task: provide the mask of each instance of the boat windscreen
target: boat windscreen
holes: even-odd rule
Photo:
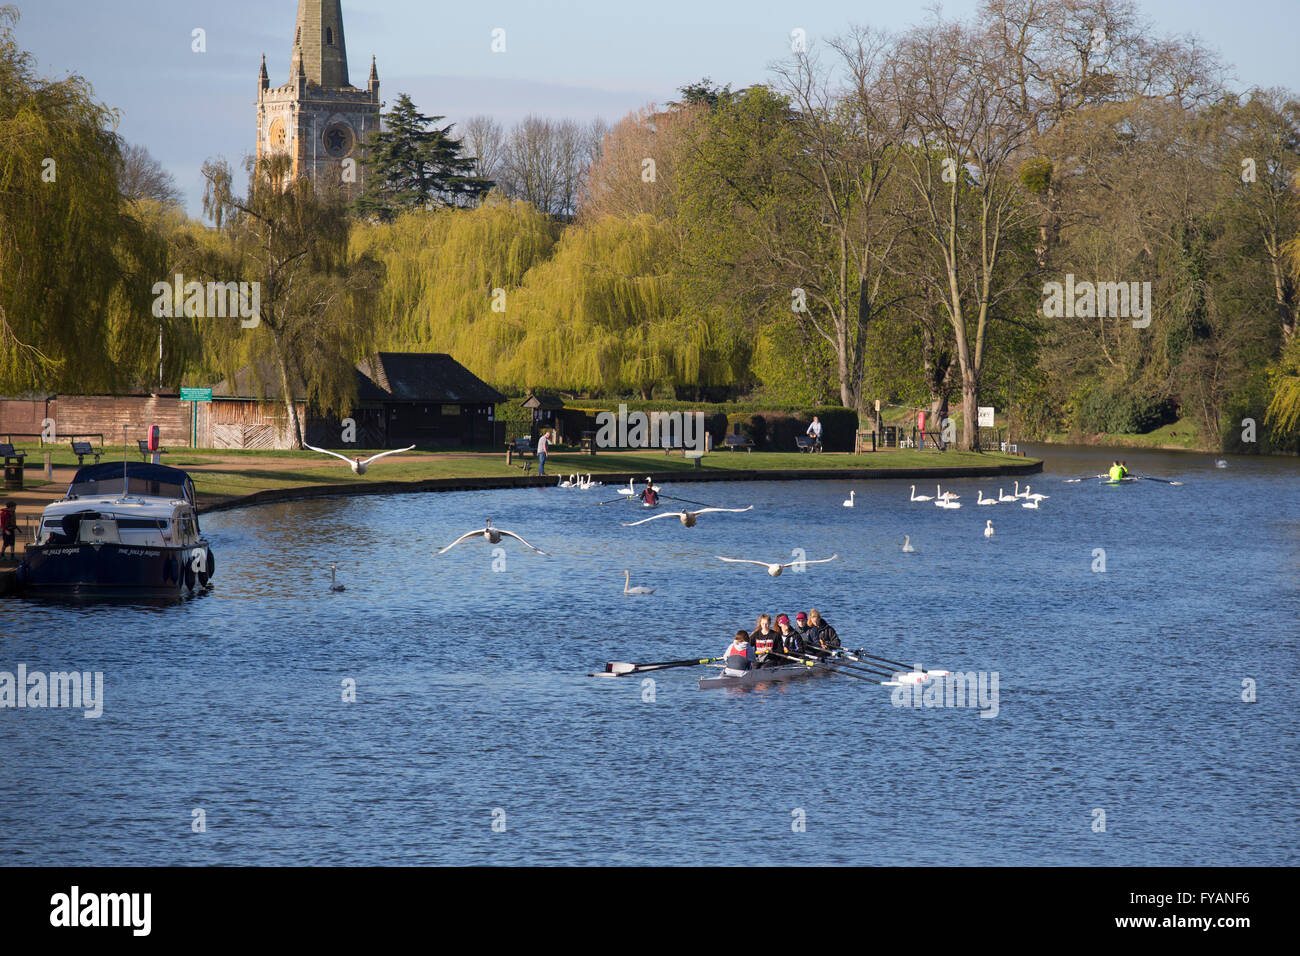
[[[133,476],[129,478],[127,488],[123,488],[124,480],[121,476],[73,483],[69,490],[69,495],[78,497],[118,495],[125,493],[134,495],[186,500],[187,496],[184,488],[179,484],[155,480],[149,480]]]

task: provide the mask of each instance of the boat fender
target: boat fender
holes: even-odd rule
[[[184,582],[187,589],[193,592],[195,585],[196,575],[192,563],[186,562],[184,566]]]
[[[214,574],[215,568],[215,563],[214,554],[210,548],[206,550],[205,558],[204,569],[198,573],[198,579],[201,585],[206,586]]]

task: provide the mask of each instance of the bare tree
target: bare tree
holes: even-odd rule
[[[129,200],[150,199],[166,205],[182,205],[183,197],[173,178],[151,154],[142,146],[123,142],[120,146],[121,163],[118,168],[118,186],[123,197]]]
[[[498,182],[503,171],[506,135],[501,123],[482,113],[471,117],[462,124],[463,142],[467,153],[475,157],[476,163],[475,175]]]
[[[963,424],[961,445],[965,450],[980,451],[977,411],[988,324],[1000,298],[1017,285],[1005,275],[1007,249],[1031,220],[1019,191],[1016,162],[1033,130],[1033,118],[1016,104],[1017,70],[1003,45],[975,27],[937,21],[910,32],[900,44],[891,88],[903,114],[911,116],[911,133],[901,168],[914,193],[913,226],[935,255],[938,268],[918,270],[917,278],[932,285],[952,327],[962,389]]]

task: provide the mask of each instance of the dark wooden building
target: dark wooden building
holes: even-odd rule
[[[382,352],[357,364],[357,398],[348,415],[356,424],[356,448],[435,447],[497,446],[505,440],[495,419],[495,406],[506,398],[446,354]],[[200,409],[201,446],[293,448],[283,401],[279,401],[278,379],[268,366],[257,373],[246,367],[232,380],[214,386],[211,406]],[[308,408],[302,386],[292,382],[296,406],[304,416],[307,443],[340,449],[341,421]]]
[[[360,430],[364,419],[370,432],[380,439],[374,447],[402,447],[413,443],[422,447],[451,446],[494,446],[505,440],[497,436],[494,407],[507,399],[445,353],[381,353],[358,364],[358,394],[355,415]]]

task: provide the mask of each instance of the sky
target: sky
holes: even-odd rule
[[[440,3],[435,0],[342,0],[351,84],[364,87],[372,54],[376,56],[383,100],[390,104],[399,92],[409,93],[420,110],[456,122],[484,112],[508,126],[527,115],[615,122],[634,108],[675,99],[679,87],[704,77],[738,87],[769,79],[769,66],[789,54],[791,30],[803,29],[812,46],[856,23],[897,32],[926,19],[934,3],[903,0],[518,0],[507,2]],[[147,148],[176,179],[192,215],[201,211],[201,163],[222,156],[237,167],[255,146],[257,74],[265,52],[272,87],[286,83],[298,0],[0,0],[19,7],[18,43],[36,57],[39,72],[51,78],[78,73],[90,82],[98,99],[119,111],[119,134]],[[1300,59],[1295,55],[1294,26],[1300,0],[1137,0],[1140,11],[1163,34],[1194,34],[1224,57],[1240,88],[1279,86],[1300,90]],[[974,12],[978,0],[950,0],[941,7],[946,18],[962,19]],[[492,31],[504,28],[506,52],[492,52]],[[193,30],[204,30],[206,52],[193,52]]]

